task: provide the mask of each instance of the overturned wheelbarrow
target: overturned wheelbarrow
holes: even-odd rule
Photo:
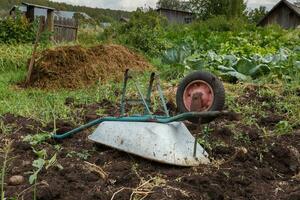
[[[207,123],[218,117],[229,114],[222,111],[224,105],[225,97],[224,87],[218,78],[211,74],[206,72],[194,72],[183,79],[178,88],[176,101],[180,114],[176,116],[170,116],[158,78],[153,72],[151,75],[146,98],[142,93],[139,85],[136,80],[132,81],[139,95],[140,99],[136,99],[130,100],[125,98],[129,80],[133,78],[126,69],[121,102],[120,117],[106,117],[92,121],[80,127],[61,135],[53,135],[53,139],[64,139],[91,127],[99,125],[92,135],[88,136],[90,140],[107,146],[155,161],[168,164],[180,166],[196,166],[209,163],[208,154],[188,130],[183,121],[188,121],[196,123],[200,126],[201,123]],[[153,115],[151,111],[151,95],[153,88],[155,82],[165,114],[160,116]],[[143,115],[131,116],[126,116],[125,111],[126,104],[135,104],[139,103],[144,105],[145,110]]]

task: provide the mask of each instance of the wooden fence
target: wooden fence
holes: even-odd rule
[[[74,19],[70,19],[54,17],[54,37],[53,39],[57,42],[68,41],[72,41],[77,40],[78,26],[78,24],[76,20]]]

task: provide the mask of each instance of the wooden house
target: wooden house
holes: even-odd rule
[[[258,24],[260,26],[265,26],[273,24],[277,24],[286,29],[295,28],[299,27],[300,25],[300,7],[298,3],[293,4],[286,0],[282,0],[277,4],[276,4]]]
[[[186,11],[181,10],[177,10],[165,8],[161,8],[157,9],[157,11],[160,15],[166,17],[169,22],[172,23],[185,24],[192,23],[195,18],[195,15],[193,13]]]

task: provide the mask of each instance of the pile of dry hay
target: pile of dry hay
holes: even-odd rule
[[[144,71],[153,68],[142,56],[130,50],[123,46],[117,45],[100,45],[89,48],[85,48],[81,46],[68,46],[60,47],[43,51],[38,57],[35,62],[34,68],[29,86],[45,89],[52,89],[67,88],[71,89],[82,88],[95,84],[97,82],[104,82],[110,80],[122,80],[123,74],[127,68],[134,71]]]

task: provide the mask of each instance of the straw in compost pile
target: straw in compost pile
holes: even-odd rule
[[[44,89],[52,89],[67,88],[71,89],[82,88],[95,84],[97,82],[104,82],[110,80],[122,80],[124,71],[128,68],[134,71],[142,71],[151,69],[152,67],[142,56],[130,50],[123,46],[117,45],[102,45],[89,48],[85,48],[81,46],[67,46],[46,50],[40,54],[36,60],[30,84],[31,87],[36,87]]]

